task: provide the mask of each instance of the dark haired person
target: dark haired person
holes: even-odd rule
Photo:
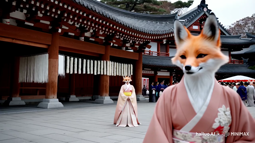
[[[247,95],[246,86],[245,88],[243,82],[240,82],[240,86],[237,91],[237,92],[240,96],[245,106],[247,106]]]
[[[152,82],[150,86],[150,90],[149,88],[150,91],[149,102],[156,102],[156,96],[155,98],[156,90],[155,92],[156,88],[154,85],[154,82]]]
[[[158,96],[156,98],[156,102],[160,96],[160,95],[164,90],[165,89],[164,80],[157,86],[157,89],[156,89],[158,93]]]
[[[232,89],[237,92],[237,90],[236,83],[232,83],[233,87]]]

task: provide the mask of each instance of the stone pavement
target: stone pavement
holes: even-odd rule
[[[64,103],[65,108],[55,109],[44,109],[36,108],[33,106],[0,108],[0,143],[142,143],[143,139],[145,135],[153,113],[155,105],[155,103],[151,103],[145,102],[138,102],[138,112],[139,120],[142,124],[138,127],[130,128],[124,128],[113,126],[113,120],[115,111],[116,103],[108,105],[95,104],[87,102]],[[255,107],[248,108],[255,119]]]

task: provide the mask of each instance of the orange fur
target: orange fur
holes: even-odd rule
[[[201,34],[197,36],[193,36],[187,29],[188,28],[184,27],[188,35],[186,39],[180,43],[176,43],[177,47],[177,52],[175,56],[172,60],[174,62],[176,62],[178,59],[184,66],[186,65],[190,65],[194,67],[198,67],[200,63],[203,63],[210,59],[216,58],[219,59],[225,59],[225,55],[222,54],[220,50],[221,43],[220,38],[220,33],[216,42],[212,40],[207,38],[207,36],[202,33],[204,32],[201,32]],[[208,55],[203,58],[195,58],[200,54],[204,54]],[[187,58],[185,59],[183,59],[179,56],[183,55]]]
[[[127,76],[125,77],[123,77],[123,82],[131,82],[131,80],[132,82],[131,77]]]

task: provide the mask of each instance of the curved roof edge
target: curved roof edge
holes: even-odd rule
[[[250,33],[246,33],[246,36],[249,38],[254,38],[255,41],[255,35],[253,35]]]
[[[132,12],[128,11],[118,8],[111,6],[96,0],[74,0],[74,1],[82,3],[82,2],[86,2],[92,4],[94,4],[94,6],[100,6],[106,8],[107,10],[111,10],[116,12],[120,12],[119,15],[120,13],[123,14],[133,16],[139,16],[141,18],[155,18],[161,20],[159,19],[170,18],[175,18],[176,14],[177,13],[172,14],[162,15],[155,15],[147,14]],[[89,7],[87,8],[91,9],[89,6],[84,3],[84,6]]]
[[[173,24],[176,17],[176,12],[175,14],[163,15],[154,15],[137,13],[124,10],[114,7],[108,5],[98,1],[94,0],[72,0],[76,3],[90,10],[95,12],[120,24],[127,27],[144,33],[153,34],[168,34],[172,32],[173,32]]]
[[[143,55],[143,66],[146,68],[177,68],[179,67],[175,65],[171,62],[171,58],[170,57],[166,57],[154,56]],[[249,69],[246,65],[242,64],[226,64],[222,66],[221,66],[219,70],[215,73],[222,74],[255,74],[255,70],[253,70]]]

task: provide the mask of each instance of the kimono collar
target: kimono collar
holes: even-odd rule
[[[128,90],[130,86],[130,83],[125,83],[125,88],[126,86],[125,90]]]

